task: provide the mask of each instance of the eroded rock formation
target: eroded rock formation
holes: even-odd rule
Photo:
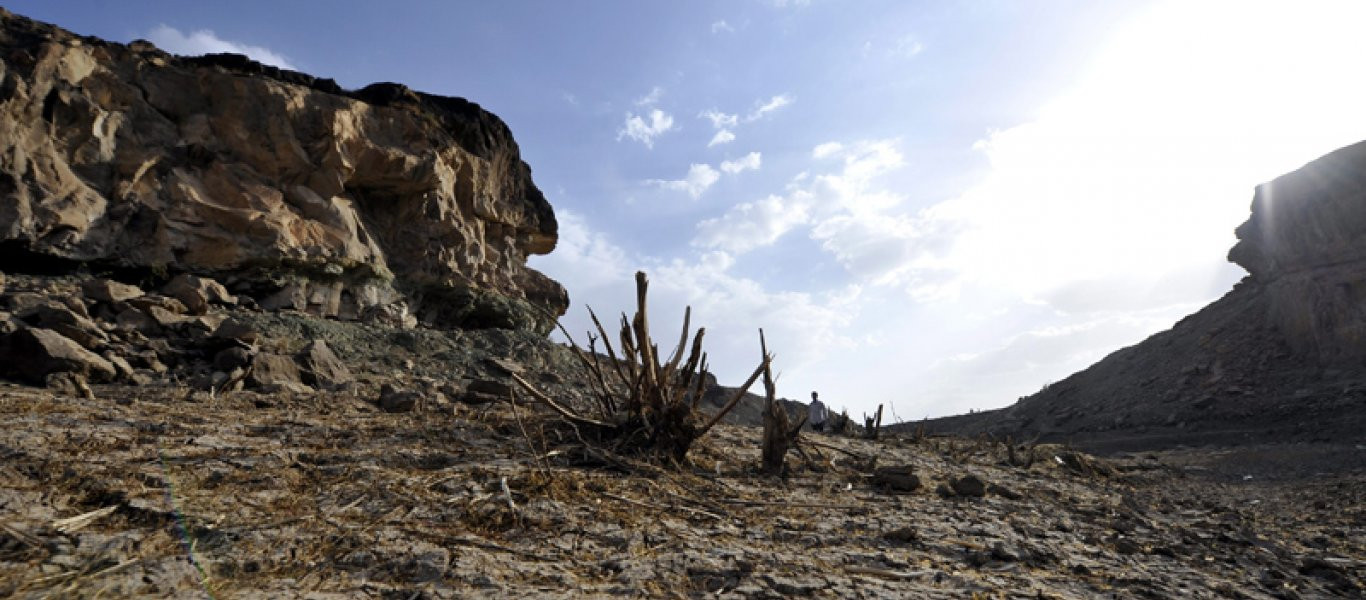
[[[1118,350],[1096,364],[1006,408],[926,422],[928,430],[975,434],[986,432],[1018,440],[1069,441],[1096,451],[1270,441],[1366,443],[1366,145],[1366,141],[1334,152],[1257,188],[1249,220],[1236,229],[1239,240],[1229,257],[1250,273],[1222,298],[1141,343]]]
[[[558,230],[552,209],[535,185],[507,126],[495,116],[464,100],[418,93],[396,84],[376,84],[351,93],[330,81],[264,66],[233,54],[180,59],[141,41],[126,46],[77,35],[0,10],[0,237],[8,271],[55,259],[170,275],[188,273],[212,276],[270,308],[293,308],[344,319],[417,320],[440,326],[497,327],[548,330],[551,316],[561,315],[569,303],[562,286],[526,266],[526,256],[553,250]]]
[[[1361,143],[1333,152],[1296,171],[1258,187],[1253,201],[1251,218],[1237,229],[1239,243],[1230,251],[1230,259],[1246,269],[1261,284],[1267,299],[1269,321],[1279,330],[1294,349],[1327,364],[1362,364],[1366,356],[1366,143]]]

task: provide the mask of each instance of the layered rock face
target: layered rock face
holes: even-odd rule
[[[558,236],[552,208],[535,185],[508,128],[499,118],[464,100],[417,93],[397,84],[378,84],[350,93],[330,81],[264,66],[233,54],[179,59],[140,41],[127,46],[81,37],[0,10],[0,237],[8,271],[53,258],[168,275],[185,272],[216,277],[237,292],[253,295],[267,308],[293,308],[344,319],[419,320],[435,326],[496,327],[546,330],[569,303],[562,286],[525,266],[527,255],[551,252]]]
[[[1268,317],[1294,349],[1327,364],[1366,364],[1366,142],[1338,150],[1256,189],[1250,219],[1236,230],[1240,242],[1230,251],[1230,259],[1249,271],[1254,279],[1261,283],[1268,301]]]
[[[1266,441],[1366,442],[1366,145],[1366,141],[1334,152],[1256,189],[1250,219],[1237,229],[1238,241],[1229,257],[1251,273],[1222,298],[1137,345],[1118,350],[1096,364],[1006,408],[927,422],[929,430],[973,434],[985,432],[1027,440],[1069,441],[1095,451]]]

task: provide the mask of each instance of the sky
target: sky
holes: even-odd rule
[[[686,305],[705,333],[711,365],[722,382],[736,385],[760,362],[759,327],[775,355],[779,396],[806,399],[811,391],[856,417],[886,403],[896,419],[909,420],[1002,407],[1169,326],[1228,291],[1246,272],[1225,260],[1257,185],[1366,135],[1364,2],[1177,2],[818,0],[427,2],[291,1],[214,3],[23,0],[5,8],[82,33],[125,43],[142,37],[177,55],[231,51],[355,87],[392,80],[426,92],[470,98],[507,121],[560,223],[558,248],[529,262],[566,286],[573,304],[562,322],[580,341],[590,326],[585,305],[605,316],[632,309],[635,270],[651,277],[651,322],[661,339],[673,340]]]

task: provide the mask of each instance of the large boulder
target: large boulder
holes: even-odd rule
[[[48,375],[54,373],[74,373],[95,381],[112,381],[118,375],[115,366],[103,358],[84,348],[74,341],[50,329],[38,328],[22,328],[6,336],[0,343],[0,368],[8,375],[28,382],[42,384]]]
[[[557,242],[557,223],[550,205],[535,184],[508,127],[499,118],[466,100],[419,93],[397,84],[378,84],[347,93],[334,82],[262,65],[237,54],[178,59],[142,41],[130,46],[79,37],[57,28],[0,11],[0,56],[5,57],[4,84],[0,91],[0,205],[0,241],[39,255],[143,269],[151,273],[195,273],[219,277],[279,305],[346,319],[392,314],[373,308],[404,301],[413,316],[436,325],[530,328],[547,331],[552,322],[541,314],[561,315],[569,302],[562,286],[526,266],[527,255],[549,253]]]

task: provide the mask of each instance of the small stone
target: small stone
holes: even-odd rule
[[[200,277],[185,273],[174,278],[161,289],[162,293],[177,299],[183,303],[191,314],[200,315],[205,313],[210,303],[234,305],[238,302],[222,285],[212,279]]]
[[[421,393],[401,390],[390,384],[383,384],[377,404],[384,412],[395,413],[410,412],[416,409],[421,398]]]
[[[342,387],[354,381],[354,377],[346,366],[323,340],[313,340],[298,354],[298,361],[303,370],[304,382],[320,389],[334,390]]]
[[[108,279],[95,279],[84,282],[81,287],[82,292],[85,297],[96,301],[110,303],[126,301],[144,296],[145,292],[141,288]]]
[[[213,332],[212,337],[222,339],[228,339],[240,341],[250,345],[259,342],[262,336],[260,332],[246,322],[234,318],[230,318],[221,323]]]
[[[954,479],[949,483],[955,495],[971,497],[983,497],[986,493],[986,483],[979,477],[971,474]]]
[[[1115,543],[1115,550],[1119,553],[1125,555],[1130,555],[1139,553],[1142,551],[1142,547],[1136,542],[1128,538],[1120,538]]]
[[[238,346],[233,346],[220,351],[214,356],[213,365],[216,369],[227,372],[251,364],[253,358],[253,354],[249,349]]]
[[[882,537],[890,541],[905,543],[911,543],[918,540],[918,533],[911,527],[907,526],[885,532]]]
[[[182,315],[188,312],[188,308],[180,301],[174,298],[160,295],[147,295],[133,299],[127,301],[127,304],[144,311],[149,307],[156,306],[175,314]]]
[[[875,470],[872,479],[873,485],[892,492],[911,492],[920,488],[921,484],[920,478],[912,472],[912,467],[908,465],[902,466],[882,467]]]
[[[286,355],[264,353],[256,355],[253,361],[251,373],[249,379],[253,386],[268,390],[285,390],[293,392],[312,392],[301,380],[301,374],[293,358]]]
[[[1004,486],[993,483],[987,486],[986,492],[1012,500],[1019,500],[1023,498],[1023,495],[1011,489]]]

